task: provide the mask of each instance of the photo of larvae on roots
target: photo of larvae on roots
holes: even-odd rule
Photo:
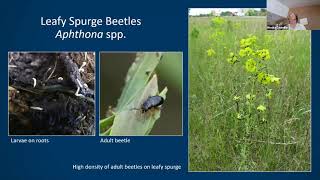
[[[135,136],[158,135],[182,135],[182,53],[178,52],[102,52],[100,56],[100,119],[99,123],[101,136]]]
[[[60,52],[56,53],[50,52],[8,52],[9,83],[9,135],[95,135],[95,129],[94,92],[95,86],[95,52]]]

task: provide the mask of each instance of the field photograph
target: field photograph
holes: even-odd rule
[[[189,9],[189,117],[189,142],[188,147],[189,171],[288,171],[292,172],[299,171],[311,171],[311,42],[311,31],[266,31],[266,9],[205,9]]]

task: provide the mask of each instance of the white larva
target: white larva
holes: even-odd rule
[[[83,62],[80,68],[79,67],[79,72],[84,72],[84,71],[83,67],[86,66],[86,62]]]
[[[37,83],[35,78],[31,78],[33,79],[33,87],[36,87],[36,83]]]
[[[42,111],[43,109],[44,108],[31,106],[30,109]]]
[[[9,68],[16,68],[18,66],[14,65],[9,65]]]
[[[84,97],[86,97],[84,95],[80,94],[79,93],[80,87],[78,85],[77,90],[75,94],[75,96]]]
[[[80,83],[79,79],[76,79],[78,83],[78,84],[82,89],[83,87],[84,86]]]

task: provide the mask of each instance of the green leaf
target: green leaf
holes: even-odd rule
[[[117,112],[114,120],[110,134],[111,135],[119,136],[120,135],[145,135],[149,134],[152,128],[156,121],[160,118],[160,114],[161,110],[160,108],[154,108],[148,111],[143,113],[141,110],[141,106],[148,97],[153,96],[158,94],[158,82],[157,77],[155,74],[152,78],[139,94],[137,94],[131,102],[123,107],[122,110]],[[166,97],[167,88],[165,88],[159,95],[165,99]]]
[[[207,52],[207,56],[210,57],[214,56],[216,53],[214,50],[214,49],[211,48],[206,51]]]
[[[162,57],[162,53],[138,53],[135,61],[129,69],[127,75],[124,88],[118,102],[111,126],[109,126],[111,121],[104,119],[100,124],[101,135],[114,135],[118,136],[129,135],[146,135],[150,133],[156,120],[159,119],[161,108],[152,108],[146,112],[142,112],[141,107],[148,97],[158,95],[159,93],[157,76],[154,72],[159,62]],[[167,89],[167,87],[160,94],[165,100]]]
[[[236,95],[236,96],[233,97],[233,100],[237,102],[241,100],[241,97]]]
[[[171,52],[167,52],[162,54],[161,62],[159,64],[156,69],[157,71],[157,75],[162,78],[160,79],[165,79],[165,83],[166,82],[169,84],[167,86],[175,87],[177,90],[178,88],[181,93],[182,81],[182,64],[183,66],[182,59],[182,53]]]
[[[268,99],[272,99],[272,93],[273,95],[272,90],[273,89],[268,89],[267,93],[265,95]]]
[[[121,96],[118,101],[117,107],[116,108],[117,112],[122,111],[124,106],[125,106],[129,103],[133,96],[143,89],[152,75],[162,56],[162,54],[158,52],[154,53],[138,53],[136,58],[134,62],[128,71],[125,81],[125,85],[122,92]]]
[[[257,108],[258,111],[263,112],[267,109],[266,108],[264,105],[259,105]]]
[[[100,132],[104,132],[108,130],[112,125],[115,117],[114,113],[113,115],[99,121],[100,131]]]

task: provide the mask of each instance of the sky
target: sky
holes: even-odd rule
[[[243,13],[242,12],[242,10],[246,10],[245,11],[249,9],[249,8],[190,8],[189,15],[196,16],[194,15],[206,14],[210,14],[213,10],[217,13],[219,14],[224,11],[237,12],[239,14]],[[260,8],[250,8],[251,9],[260,10]]]

